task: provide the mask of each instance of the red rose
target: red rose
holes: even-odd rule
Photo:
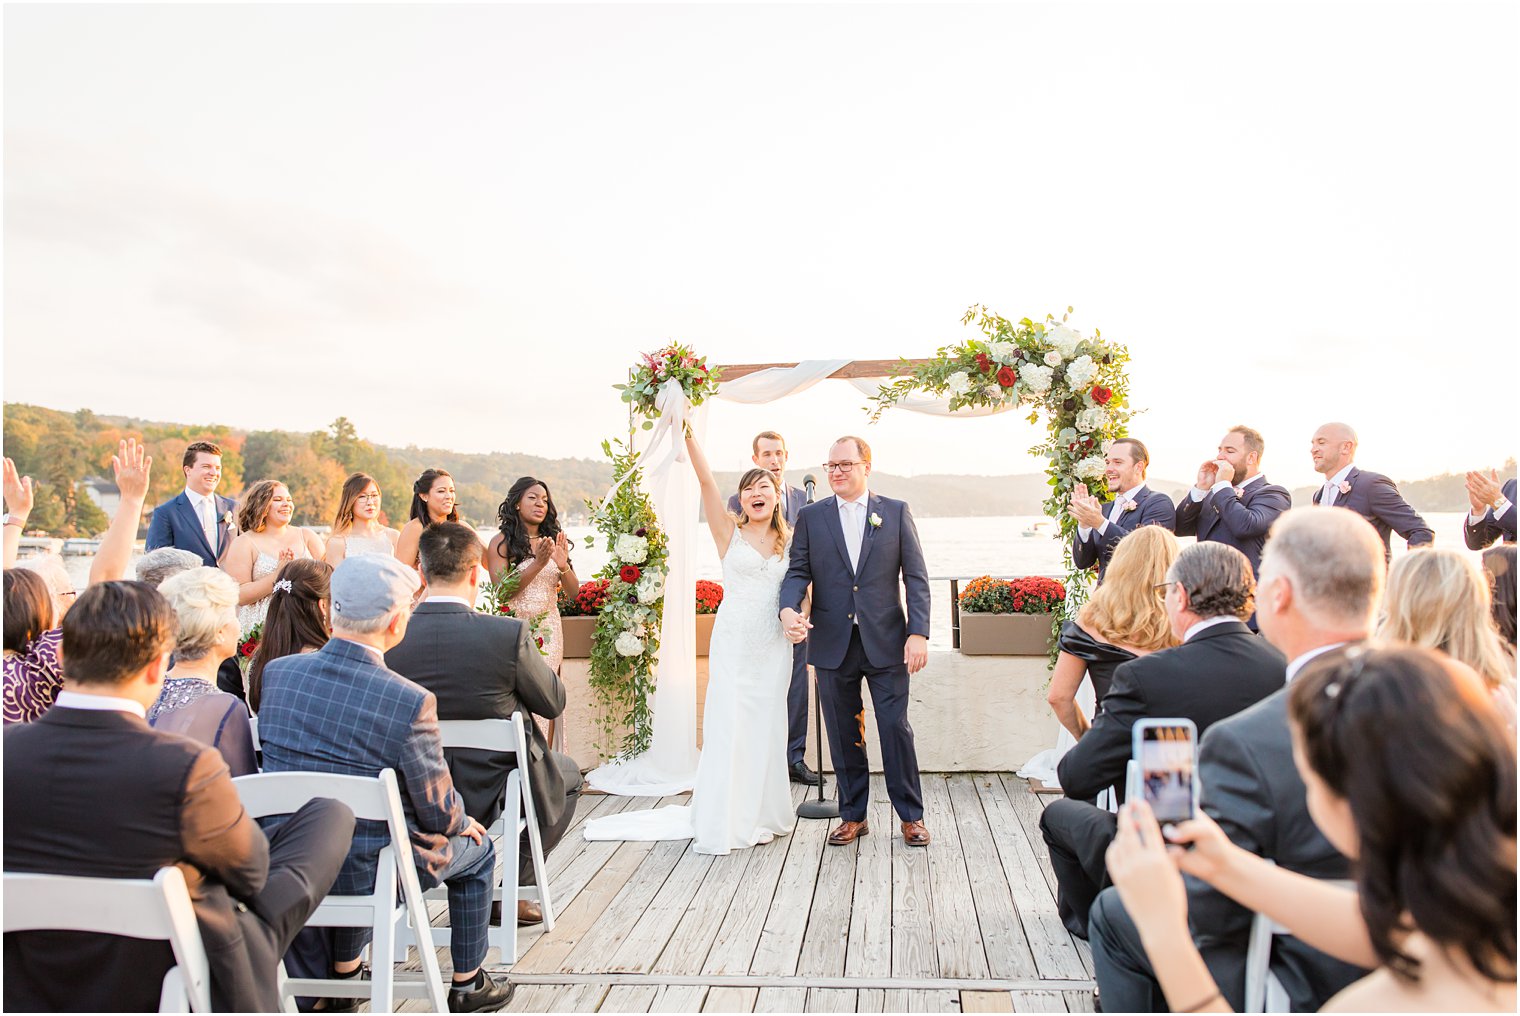
[[[991,373],[992,369],[990,360],[986,354],[980,352],[975,355],[975,361],[979,369],[984,373]]]
[[[1106,405],[1111,399],[1113,394],[1112,389],[1099,385],[1095,385],[1091,390],[1091,396],[1094,402],[1099,405]]]
[[[637,582],[641,574],[640,570],[637,566],[629,564],[622,567],[619,573],[620,577],[625,583],[632,584]]]
[[[1011,387],[1015,384],[1017,377],[1014,371],[1011,367],[1005,366],[998,370],[996,378],[999,385],[1006,389]]]
[[[540,649],[542,649],[544,645],[544,638],[541,636],[535,636],[536,645]]]

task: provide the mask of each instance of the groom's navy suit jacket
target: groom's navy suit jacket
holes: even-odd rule
[[[917,531],[906,503],[871,493],[868,498],[867,517],[857,569],[851,567],[835,496],[804,507],[797,516],[788,571],[781,588],[780,607],[799,611],[810,581],[813,586],[811,628],[808,641],[808,662],[820,670],[837,670],[843,663],[857,619],[863,649],[870,664],[878,669],[902,664],[904,646],[909,633],[928,637],[930,629],[930,592],[927,571]],[[879,528],[869,523],[872,515],[882,519]],[[906,617],[901,591],[906,588]]]
[[[1464,517],[1464,539],[1470,550],[1482,550],[1499,538],[1508,543],[1515,543],[1517,530],[1517,510],[1516,506],[1517,486],[1515,477],[1503,482],[1502,492],[1510,507],[1502,516],[1496,516],[1493,510],[1489,509],[1477,524],[1472,524],[1469,517]]]
[[[1435,534],[1425,521],[1402,497],[1391,479],[1385,475],[1359,469],[1352,466],[1345,481],[1350,487],[1349,493],[1337,493],[1333,506],[1347,508],[1363,516],[1376,530],[1385,547],[1385,559],[1391,558],[1389,531],[1397,531],[1411,547],[1433,544]],[[1312,495],[1313,504],[1319,505],[1322,499],[1323,486]]]
[[[1269,530],[1279,515],[1291,508],[1291,494],[1284,486],[1270,484],[1264,477],[1246,486],[1241,494],[1233,487],[1209,491],[1201,501],[1194,501],[1188,491],[1176,505],[1174,531],[1179,536],[1195,535],[1199,542],[1220,542],[1241,551],[1249,560],[1254,574],[1258,571],[1263,547]]]
[[[1136,491],[1133,502],[1135,509],[1122,512],[1117,520],[1110,520],[1105,531],[1093,529],[1085,540],[1078,534],[1073,536],[1072,559],[1078,569],[1098,568],[1098,581],[1102,583],[1109,562],[1120,541],[1139,526],[1151,524],[1161,525],[1170,530],[1174,528],[1176,511],[1169,497],[1142,484]],[[1111,502],[1104,506],[1105,517],[1111,508]]]
[[[207,540],[200,521],[186,493],[182,490],[178,495],[153,509],[145,545],[149,551],[169,546],[199,554],[207,566],[216,567],[220,555],[231,540],[225,518],[235,507],[233,499],[214,494],[217,513],[217,547],[211,547]]]

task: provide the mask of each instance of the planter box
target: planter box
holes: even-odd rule
[[[598,618],[594,617],[568,617],[562,619],[564,650],[564,659],[588,659],[591,651],[591,645]],[[703,657],[709,655],[711,634],[716,615],[696,615],[696,656]]]
[[[963,612],[959,614],[960,636],[960,653],[970,655],[1047,656],[1051,643],[1052,614],[996,614]]]

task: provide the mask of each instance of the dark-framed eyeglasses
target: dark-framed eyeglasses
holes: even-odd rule
[[[826,473],[838,472],[842,474],[849,474],[853,470],[855,466],[863,464],[863,460],[847,460],[849,461],[829,462],[823,463],[822,467]]]

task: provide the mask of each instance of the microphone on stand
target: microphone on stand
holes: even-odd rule
[[[837,801],[824,799],[824,790],[822,748],[823,738],[825,734],[821,712],[821,699],[818,692],[815,672],[814,679],[815,730],[817,755],[817,772],[820,773],[816,799],[805,800],[798,805],[797,814],[804,818],[833,818],[840,814]],[[803,483],[807,503],[812,504],[815,500],[816,477],[811,473],[804,476]]]

